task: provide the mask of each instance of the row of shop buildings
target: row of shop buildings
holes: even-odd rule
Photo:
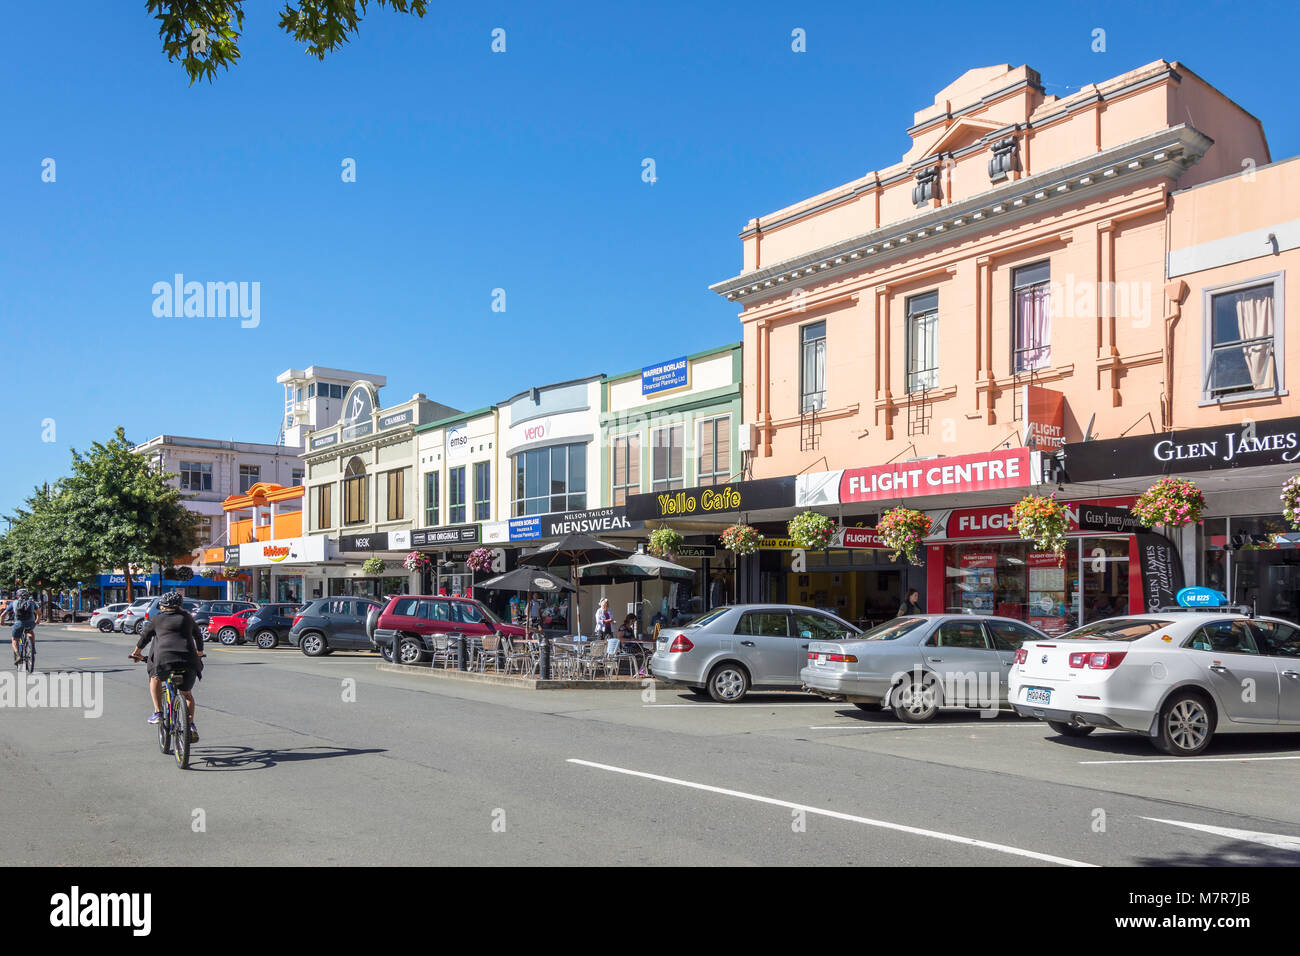
[[[468,554],[489,547],[495,571],[511,570],[523,550],[576,530],[635,547],[662,524],[683,532],[696,581],[651,591],[634,607],[630,590],[605,589],[618,613],[636,608],[643,620],[701,612],[724,601],[780,601],[817,606],[864,624],[892,616],[913,587],[927,611],[1010,614],[1053,632],[1100,615],[1167,604],[1179,584],[1206,584],[1282,617],[1300,614],[1300,554],[1277,497],[1300,457],[1300,407],[1285,378],[1300,337],[1286,335],[1289,266],[1300,264],[1300,159],[1272,161],[1260,122],[1181,63],[1160,61],[1062,97],[1048,95],[1034,69],[1001,65],[972,70],[941,90],[907,130],[911,145],[898,162],[744,225],[741,272],[711,287],[740,309],[741,343],[673,359],[650,355],[641,370],[531,387],[489,407],[463,413],[420,396],[384,407],[373,375],[347,382],[335,417],[317,416],[299,437],[300,485],[253,484],[222,504],[231,519],[220,546],[204,551],[196,571],[230,570],[236,592],[261,601],[472,588]],[[1207,495],[1206,520],[1164,536],[1140,528],[1126,509],[1160,475],[1193,478]],[[1072,531],[1065,561],[1037,552],[1008,528],[1010,506],[1025,494],[1048,492],[1069,503]],[[891,560],[872,531],[881,512],[901,503],[926,512],[934,522],[918,565]],[[786,538],[786,522],[806,509],[834,517],[841,530],[828,551],[801,551]],[[718,532],[741,521],[766,535],[758,554],[738,558],[719,546]],[[412,550],[431,556],[433,572],[409,573],[402,563]],[[313,414],[287,394],[286,418]],[[582,596],[586,622],[600,590]]]

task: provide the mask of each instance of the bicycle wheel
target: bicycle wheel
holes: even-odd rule
[[[35,643],[34,636],[28,635],[25,642],[26,660],[26,669],[28,673],[33,673],[35,664]]]
[[[25,665],[25,648],[26,644],[25,637],[20,637],[19,644],[18,654],[15,660],[15,667],[17,671],[21,672]]]
[[[162,692],[162,715],[157,725],[160,750],[164,754],[172,754],[171,739],[172,705],[169,685],[164,684]]]
[[[183,769],[188,769],[190,751],[189,730],[189,715],[187,703],[178,691],[174,700],[172,726],[172,737],[174,744],[174,751],[178,768]]]

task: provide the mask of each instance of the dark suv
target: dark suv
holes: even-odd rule
[[[249,619],[245,633],[248,639],[253,640],[259,648],[268,649],[273,648],[287,639],[296,615],[303,606],[299,604],[273,604],[260,606]]]
[[[366,624],[371,644],[389,661],[394,636],[399,636],[399,663],[415,664],[427,658],[434,650],[433,635],[463,635],[467,637],[479,637],[496,634],[518,637],[526,635],[524,628],[504,623],[492,611],[476,600],[462,597],[399,595],[390,598],[386,606]]]
[[[245,601],[223,600],[210,600],[200,602],[198,608],[192,614],[205,639],[210,640],[215,638],[208,633],[208,624],[211,616],[219,616],[232,615],[242,610],[255,609],[257,605]]]
[[[337,650],[372,649],[365,629],[366,615],[373,609],[377,611],[383,607],[378,601],[356,597],[339,596],[313,600],[299,611],[288,632],[288,640],[291,645],[300,647],[305,655],[312,657],[325,655]]]

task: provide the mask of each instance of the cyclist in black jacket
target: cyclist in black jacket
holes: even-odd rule
[[[19,640],[24,630],[30,630],[34,635],[37,618],[38,604],[30,598],[29,593],[26,589],[19,589],[15,599],[5,611],[6,616],[12,615],[11,643],[16,664],[19,656]]]
[[[147,644],[152,643],[148,659],[149,686],[154,711],[148,722],[152,724],[161,720],[162,696],[162,679],[171,669],[184,667],[186,678],[178,688],[187,702],[191,719],[189,729],[191,743],[199,740],[194,718],[195,706],[192,690],[197,679],[201,678],[203,651],[203,640],[200,630],[190,614],[183,607],[183,595],[177,591],[165,593],[159,600],[159,613],[151,616],[141,630],[140,637],[130,657],[137,661],[145,659],[139,651]]]

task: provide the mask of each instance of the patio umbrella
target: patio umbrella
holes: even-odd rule
[[[544,591],[551,592],[559,590],[570,591],[577,590],[572,584],[542,569],[529,567],[521,567],[514,570],[478,583],[477,587],[499,590],[520,591]]]
[[[631,552],[590,536],[582,534],[571,534],[522,555],[518,560],[521,565],[547,568],[565,566],[571,568],[571,577],[577,590],[577,569],[579,565],[628,557]],[[574,600],[577,631],[581,634],[580,600]]]
[[[580,583],[594,584],[635,583],[635,600],[639,619],[642,599],[642,582],[648,580],[686,581],[695,579],[695,571],[691,569],[639,551],[623,558],[587,565],[578,570]]]

